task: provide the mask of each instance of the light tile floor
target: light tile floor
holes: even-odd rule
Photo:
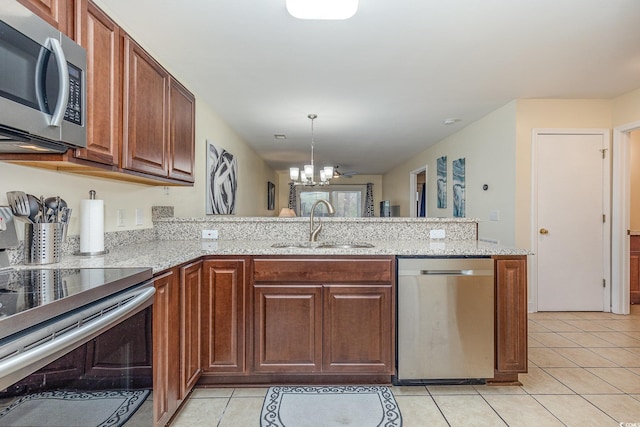
[[[513,426],[546,426],[613,427],[629,425],[640,426],[640,306],[633,306],[629,316],[589,312],[542,312],[529,314],[529,373],[520,375],[522,387],[460,386],[393,387],[393,392],[401,410],[404,427],[439,426]],[[192,426],[243,427],[257,427],[266,388],[214,388],[195,390],[172,423],[172,427]]]

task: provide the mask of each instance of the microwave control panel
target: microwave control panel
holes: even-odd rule
[[[64,118],[65,120],[76,124],[82,126],[82,77],[81,70],[71,64],[68,64],[69,76],[69,96]]]

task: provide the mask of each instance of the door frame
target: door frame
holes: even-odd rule
[[[418,174],[424,172],[425,174],[425,186],[428,182],[428,165],[424,165],[426,166],[415,169],[410,172],[409,182],[410,190],[409,188],[410,193],[409,197],[410,217],[415,219],[417,216],[416,206],[417,200],[416,196],[417,176]],[[428,215],[428,210],[427,205],[425,200],[425,217],[429,216]],[[428,194],[428,190],[424,193]]]
[[[605,142],[605,150],[611,154],[610,130],[605,128],[589,129],[567,129],[533,128],[532,133],[531,156],[531,229],[531,244],[533,255],[529,257],[530,265],[530,285],[529,312],[538,312],[538,276],[537,272],[538,262],[538,219],[537,215],[538,199],[537,176],[537,154],[538,136],[551,134],[560,135],[601,135]],[[612,216],[611,211],[612,207],[611,196],[611,155],[608,155],[604,163],[603,178],[603,198],[605,202],[603,207],[605,218],[603,234],[603,268],[605,283],[603,294],[603,311],[607,312],[611,311],[612,301],[612,284],[611,257],[612,251],[611,230]]]
[[[613,163],[612,184],[612,252],[611,256],[612,262],[612,312],[618,314],[630,314],[630,277],[629,272],[630,240],[627,234],[630,228],[630,180],[631,166],[629,158],[630,150],[630,132],[640,130],[640,120],[613,128],[613,152],[612,159]]]

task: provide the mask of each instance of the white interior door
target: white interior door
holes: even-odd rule
[[[534,224],[537,220],[536,234],[537,282],[537,307],[539,311],[605,311],[605,293],[609,285],[606,279],[609,269],[605,264],[608,248],[608,234],[605,229],[608,224],[609,172],[607,151],[608,139],[605,134],[537,134],[535,145],[536,196]]]

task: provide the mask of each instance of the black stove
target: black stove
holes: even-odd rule
[[[39,269],[16,269],[0,270],[0,340],[14,334],[84,306],[126,290],[152,278],[151,268],[89,268],[67,269]]]

